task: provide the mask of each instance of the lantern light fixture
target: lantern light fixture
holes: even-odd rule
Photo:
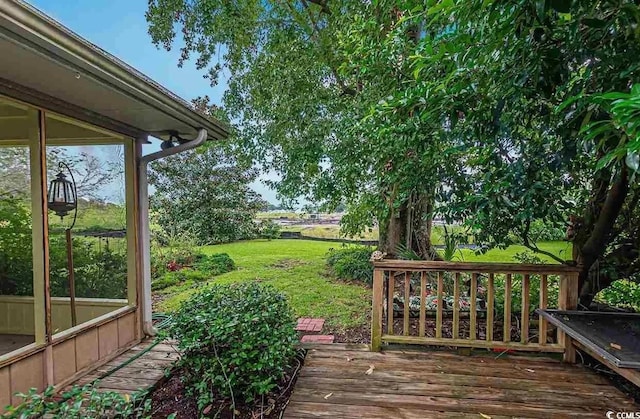
[[[56,177],[50,183],[48,193],[48,208],[53,211],[62,219],[72,211],[74,211],[74,219],[73,223],[75,223],[77,208],[77,191],[74,177],[68,165],[63,162],[59,162],[59,168],[60,170]],[[70,181],[67,177],[64,172],[64,168],[69,173]]]

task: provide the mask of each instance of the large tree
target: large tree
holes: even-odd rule
[[[258,228],[254,221],[256,212],[265,208],[267,204],[248,186],[256,177],[256,170],[239,165],[226,144],[216,142],[207,144],[197,149],[169,157],[152,164],[149,179],[155,190],[150,198],[151,208],[155,220],[165,232],[171,235],[189,233],[200,244],[227,242],[254,237]]]

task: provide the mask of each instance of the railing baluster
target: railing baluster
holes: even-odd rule
[[[437,301],[436,324],[436,338],[442,338],[443,309],[443,287],[444,289],[443,280],[443,272],[438,272],[437,293]]]
[[[387,334],[392,335],[394,334],[394,302],[393,304],[395,289],[395,271],[389,271],[388,280],[388,292],[387,299],[388,303],[387,316]]]
[[[525,274],[522,281],[521,316],[521,343],[528,344],[529,336],[529,322],[530,300],[530,274]]]
[[[470,294],[470,308],[469,306],[470,314],[470,321],[469,340],[475,340],[477,336],[477,295],[478,277],[478,273],[472,273],[471,279]]]
[[[542,275],[540,281],[540,309],[543,310],[547,308],[548,302],[548,279],[547,275]],[[547,338],[547,323],[546,319],[542,316],[538,316],[539,326],[539,337],[538,341],[540,345],[545,345]]]
[[[493,334],[494,312],[494,304],[495,294],[494,275],[492,272],[489,276],[487,290],[487,300],[486,323],[486,341],[493,341]]]
[[[503,342],[510,342],[511,340],[511,282],[511,274],[507,274],[505,279],[504,290],[504,304],[503,327]]]
[[[454,339],[459,339],[459,327],[460,305],[460,273],[456,271],[454,281],[454,297],[453,318],[452,322],[453,322],[452,334]]]
[[[383,292],[384,270],[380,269],[374,269],[373,280],[372,311],[371,334],[371,351],[379,351],[381,346],[382,328],[382,324]]]
[[[419,329],[419,337],[425,337],[426,317],[426,284],[427,274],[424,270],[421,273],[420,298],[420,306]]]
[[[410,271],[405,271],[405,277],[404,286],[405,290],[404,295],[404,317],[403,332],[405,336],[409,335],[410,308],[410,275],[411,277]]]

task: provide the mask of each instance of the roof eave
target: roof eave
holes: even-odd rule
[[[206,129],[211,139],[226,139],[229,135],[228,126],[222,122],[208,118],[195,111],[187,102],[117,58],[79,36],[33,7],[21,0],[12,0],[8,1],[0,1],[0,13],[6,16],[26,33],[31,39],[53,55],[73,62],[83,70],[105,83],[126,93],[135,95],[140,101],[194,128],[194,130]]]

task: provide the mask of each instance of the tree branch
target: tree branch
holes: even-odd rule
[[[567,261],[560,258],[554,254],[550,252],[541,249],[537,247],[536,243],[531,243],[529,239],[529,233],[531,222],[529,218],[525,225],[525,229],[522,234],[523,242],[524,246],[533,251],[551,258],[556,261],[562,264],[567,264]]]
[[[583,263],[587,269],[598,259],[604,251],[608,243],[617,218],[621,211],[625,200],[629,192],[628,177],[628,173],[626,165],[622,165],[622,169],[618,178],[609,190],[607,194],[592,231],[582,248],[581,253],[583,257]]]
[[[310,21],[312,28],[312,36],[314,36],[325,55],[327,60],[326,64],[330,69],[338,84],[339,84],[343,94],[353,95],[355,94],[355,90],[347,86],[338,72],[336,68],[332,63],[332,58],[330,53],[327,48],[324,44],[321,35],[321,30],[319,26],[317,21],[311,12],[311,11],[307,2],[311,0],[302,0],[302,3],[306,11]]]
[[[321,10],[322,12],[330,15],[331,13],[330,9],[328,7],[327,0],[306,0],[321,7]]]

